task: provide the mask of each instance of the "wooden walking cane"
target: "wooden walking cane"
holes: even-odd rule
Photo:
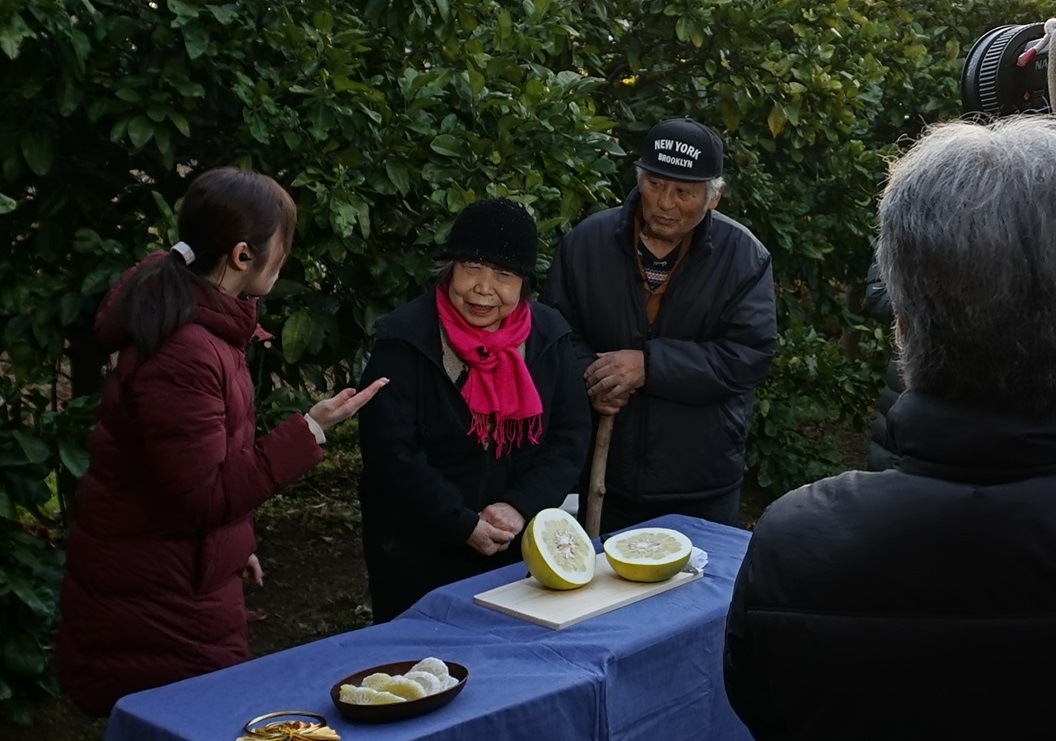
[[[589,537],[594,538],[600,534],[601,513],[605,494],[605,482],[607,462],[615,415],[606,415],[601,417],[596,436],[589,479],[586,503],[586,530]]]

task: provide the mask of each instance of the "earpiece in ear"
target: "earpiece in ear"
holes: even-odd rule
[[[244,253],[240,253],[237,259],[241,262],[248,262],[252,259],[248,254]]]

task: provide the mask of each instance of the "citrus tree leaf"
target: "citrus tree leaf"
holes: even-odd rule
[[[283,325],[281,337],[283,355],[286,362],[291,364],[297,362],[309,346],[314,326],[313,320],[307,311],[302,310],[296,312],[289,317]]]

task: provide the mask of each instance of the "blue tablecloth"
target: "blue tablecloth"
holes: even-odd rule
[[[722,681],[723,630],[734,577],[747,547],[749,533],[687,517],[667,515],[648,524],[679,529],[710,556],[703,578],[556,632],[474,604],[472,595],[525,577],[524,565],[510,566],[436,590],[392,622],[343,634],[263,657],[238,666],[122,698],[114,708],[107,730],[106,741],[233,741],[248,719],[276,710],[299,710],[321,713],[344,739],[526,739],[693,739],[717,741],[750,741],[750,736],[728,705]],[[329,699],[330,686],[345,676],[373,665],[420,658],[430,655],[462,664],[471,672],[464,691],[447,706],[417,718],[381,725],[358,725],[343,721]]]

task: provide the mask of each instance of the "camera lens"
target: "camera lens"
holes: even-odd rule
[[[1044,23],[1024,25],[1005,25],[990,30],[976,41],[966,58],[961,81],[962,106],[965,113],[980,112],[995,116],[1009,115],[1019,112],[1048,112],[1047,69],[1049,55],[1047,51],[1038,53],[1024,68],[1016,65],[1018,57],[1044,35]]]

